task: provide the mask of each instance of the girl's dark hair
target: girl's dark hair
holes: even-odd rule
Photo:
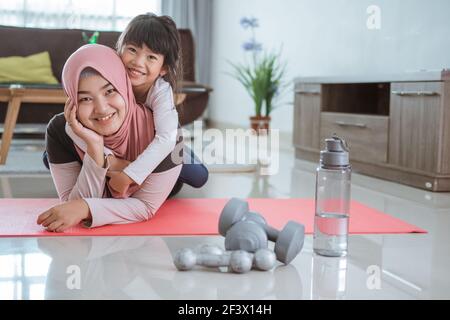
[[[167,73],[163,78],[171,85],[174,92],[177,93],[179,90],[179,84],[183,77],[182,62],[181,39],[175,23],[171,17],[167,16],[160,16],[150,13],[139,15],[132,19],[120,36],[116,45],[117,52],[121,53],[125,45],[131,43],[141,47],[144,44],[155,53],[164,55],[164,65],[167,69]]]

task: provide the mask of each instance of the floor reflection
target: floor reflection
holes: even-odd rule
[[[81,238],[37,238],[39,249],[51,259],[45,284],[45,299],[94,299],[99,298],[122,299],[301,299],[303,294],[301,278],[296,268],[292,265],[285,266],[280,264],[271,272],[252,271],[246,274],[235,274],[223,269],[198,268],[191,271],[183,272],[177,271],[172,262],[172,252],[179,249],[170,238],[144,237],[133,237],[111,238],[107,237]],[[78,287],[76,277],[79,276]]]
[[[47,273],[51,260],[50,258],[39,253],[27,253],[22,253],[6,254],[0,255],[0,300],[13,300],[31,299],[35,300],[40,299],[44,299],[45,295],[45,285]]]
[[[340,300],[346,298],[347,278],[347,257],[324,257],[314,254],[312,256],[312,272],[311,277],[312,299]]]

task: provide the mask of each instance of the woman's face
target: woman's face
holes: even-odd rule
[[[78,120],[86,127],[94,131],[103,136],[108,136],[113,134],[119,130],[126,116],[126,104],[123,98],[111,84],[106,79],[99,75],[91,75],[87,77],[80,79],[79,82],[77,101],[78,106],[77,111]]]

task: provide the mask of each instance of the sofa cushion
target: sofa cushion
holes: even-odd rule
[[[59,83],[52,73],[51,63],[49,53],[46,51],[27,56],[28,57],[15,56],[0,58],[0,83],[34,83],[55,84]]]
[[[92,34],[93,31],[76,29],[53,29],[31,28],[4,26],[0,26],[0,57],[6,57],[16,55],[25,56],[33,54],[37,52],[48,51],[51,59],[53,72],[54,76],[60,81],[63,67],[66,61],[71,54],[84,44],[83,40],[82,33]],[[191,31],[187,29],[179,29],[181,38],[183,59],[184,80],[195,81],[195,49]],[[98,43],[114,48],[120,33],[116,31],[100,31]]]

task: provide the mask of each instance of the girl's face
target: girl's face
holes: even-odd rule
[[[86,127],[94,131],[103,136],[108,136],[113,134],[119,130],[126,116],[126,104],[123,98],[112,85],[106,79],[99,75],[93,75],[80,79],[79,83],[77,99],[77,116],[80,122]]]
[[[143,90],[147,91],[154,83],[159,76],[164,76],[167,72],[164,63],[164,56],[160,54],[155,53],[144,44],[140,47],[131,43],[129,43],[124,45],[121,51],[121,59],[125,66],[133,87],[133,89]]]

